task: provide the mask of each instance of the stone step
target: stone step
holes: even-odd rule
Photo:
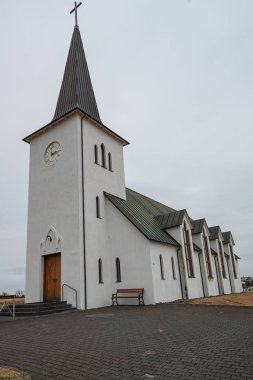
[[[75,310],[75,308],[73,308],[71,304],[67,304],[67,302],[63,301],[65,302],[58,302],[46,303],[44,304],[42,303],[34,305],[35,304],[30,304],[16,305],[18,306],[15,311],[15,315],[16,317],[23,316],[30,316],[43,315],[62,312],[71,310]],[[0,317],[3,316],[11,316],[10,312],[9,311],[5,309],[0,313]],[[12,310],[12,307],[9,308]]]
[[[52,308],[56,308],[59,306],[63,306],[67,305],[67,302],[65,301],[59,301],[57,302],[52,302],[42,303],[44,302],[36,303],[17,304],[15,306],[16,310],[23,309],[41,309]],[[9,306],[12,310],[13,305],[9,303]]]

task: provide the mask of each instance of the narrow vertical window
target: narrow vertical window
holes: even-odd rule
[[[112,171],[110,172],[114,171],[112,169],[112,157],[110,151],[108,154],[108,159],[109,171]]]
[[[95,164],[98,164],[98,148],[96,144],[94,147],[94,152]]]
[[[222,243],[219,239],[218,243],[219,249],[219,254],[221,263],[222,271],[223,278],[226,278],[226,274],[225,269],[224,259],[222,247]]]
[[[189,232],[186,224],[184,221],[183,233],[184,243],[186,260],[188,275],[188,277],[194,277],[193,265],[192,256],[192,252],[190,243]]]
[[[103,280],[102,269],[102,260],[103,259],[99,258],[98,263],[98,267],[99,283],[102,284],[103,284]]]
[[[208,245],[207,241],[207,237],[204,231],[203,236],[203,240],[205,256],[206,265],[208,278],[213,278],[211,263],[210,258],[210,254]]]
[[[100,199],[98,195],[96,198],[96,216],[97,218],[101,218],[100,211]]]
[[[116,258],[116,282],[121,282],[121,272],[120,263],[120,259],[118,258]]]
[[[163,280],[165,280],[164,274],[163,261],[162,255],[160,254],[159,258],[160,262],[160,266],[161,278]]]
[[[173,279],[176,280],[176,274],[175,270],[174,257],[171,257],[171,263],[172,269]]]
[[[233,270],[234,276],[234,278],[237,278],[237,274],[236,270],[235,261],[233,249],[232,245],[231,244],[229,245],[230,249],[231,257]]]
[[[101,145],[101,166],[105,168],[106,168],[106,156],[105,147],[103,143]]]

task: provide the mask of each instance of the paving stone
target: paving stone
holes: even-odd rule
[[[253,322],[253,309],[227,307],[205,307],[193,305],[159,305],[143,307],[114,307],[78,312],[22,319],[11,322],[0,320],[0,366],[11,367],[29,374],[36,380],[55,379],[91,379],[119,380],[135,379],[202,380],[246,380],[253,379]]]

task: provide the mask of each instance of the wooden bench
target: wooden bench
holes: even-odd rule
[[[131,299],[135,298],[139,300],[139,305],[144,305],[143,292],[144,294],[144,288],[135,288],[133,289],[117,289],[117,292],[114,294],[112,294],[112,307],[114,304],[118,305],[118,299],[127,299],[127,298]]]

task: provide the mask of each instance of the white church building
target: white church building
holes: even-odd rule
[[[235,244],[231,232],[223,232],[219,226],[208,226],[205,219],[193,220],[185,210],[176,210],[125,187],[123,148],[129,143],[102,123],[96,103],[78,25],[74,29],[59,96],[53,120],[45,126],[26,137],[24,141],[30,144],[30,162],[26,275],[26,302],[48,302],[62,299],[62,286],[64,290],[64,299],[75,305],[75,294],[77,294],[77,309],[97,308],[110,305],[112,293],[116,292],[117,288],[144,288],[144,300],[146,305],[183,299],[242,292],[238,258],[235,252]],[[129,300],[121,300],[118,304],[129,303]],[[130,302],[138,304],[135,299]]]

